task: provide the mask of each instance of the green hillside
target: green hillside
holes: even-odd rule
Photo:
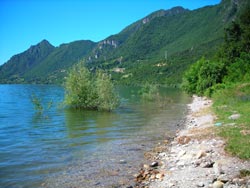
[[[51,45],[48,41],[44,40],[38,44],[34,46],[32,46],[26,51],[22,53],[13,56],[8,62],[1,66],[0,67],[0,83],[17,83],[25,81],[23,77],[26,72],[42,63],[48,56],[51,52],[52,53],[55,47]]]
[[[72,65],[76,63],[84,57],[92,50],[95,45],[95,43],[91,41],[77,41],[66,44],[63,44],[56,48],[54,50],[43,62],[44,63],[40,64],[24,74],[25,79],[29,82],[38,83],[56,83],[61,82],[63,77],[66,75],[66,70],[68,70]]]
[[[224,30],[238,14],[247,0],[224,0],[220,4],[213,6],[209,6],[192,11],[180,7],[176,7],[169,10],[159,10],[132,24],[127,27],[119,33],[111,36],[97,43],[90,41],[77,41],[59,46],[55,48],[46,41],[42,42],[23,53],[12,57],[8,62],[0,67],[0,83],[61,83],[69,67],[81,60],[85,60],[87,67],[93,71],[99,68],[103,69],[111,73],[113,79],[120,83],[129,84],[139,84],[146,81],[163,84],[172,85],[177,85],[181,82],[182,74],[189,66],[202,56],[212,57],[219,47],[223,40]],[[33,53],[30,52],[32,48],[40,49]]]
[[[166,11],[158,11],[133,24],[117,35],[111,37],[115,41],[120,45],[116,49],[112,49],[107,51],[103,48],[97,52],[98,58],[90,61],[89,68],[101,68],[111,70],[118,67],[124,69],[123,73],[113,73],[113,77],[120,82],[128,84],[138,84],[146,81],[163,84],[172,85],[178,85],[181,81],[183,72],[190,64],[194,62],[202,56],[211,56],[216,52],[223,40],[224,34],[224,29],[236,16],[240,8],[236,1],[232,4],[231,1],[224,1],[220,4],[215,6],[209,6],[192,11],[189,11],[180,7],[176,7]],[[119,43],[119,38],[125,35],[128,36],[124,42]],[[130,36],[125,34],[130,31]],[[112,50],[112,54],[108,53]]]

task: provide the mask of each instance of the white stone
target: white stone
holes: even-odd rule
[[[234,114],[230,116],[227,118],[231,120],[236,120],[240,118],[241,115],[239,114]]]
[[[223,188],[224,186],[224,185],[221,181],[217,181],[213,183],[213,188]]]
[[[178,153],[178,158],[179,158],[185,155],[186,153],[187,152],[183,150]]]
[[[203,151],[199,151],[196,156],[197,159],[201,159],[201,158],[206,156],[206,153]]]

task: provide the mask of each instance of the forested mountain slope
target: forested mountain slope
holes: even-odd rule
[[[146,81],[170,85],[176,85],[181,82],[181,78],[184,70],[191,64],[202,56],[210,57],[217,51],[223,40],[224,34],[224,30],[238,15],[247,0],[223,0],[220,4],[206,7],[191,11],[180,7],[175,7],[169,10],[160,10],[153,13],[130,25],[117,34],[109,37],[97,43],[90,41],[77,41],[67,44],[63,44],[58,47],[54,47],[47,41],[43,41],[37,45],[20,54],[13,56],[10,60],[0,67],[0,83],[61,83],[69,68],[80,60],[84,60],[88,68],[93,71],[100,68],[112,73],[113,79],[121,83],[132,84],[138,84]]]

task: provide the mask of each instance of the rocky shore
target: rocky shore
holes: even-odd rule
[[[136,185],[130,187],[147,188],[194,188],[198,187],[213,188],[250,188],[250,177],[244,174],[249,174],[250,166],[250,161],[243,161],[226,153],[224,149],[225,145],[225,141],[216,135],[215,116],[211,110],[212,101],[206,98],[194,96],[192,103],[188,105],[189,111],[184,124],[184,129],[177,131],[175,139],[170,140],[166,140],[151,151],[146,153],[145,156],[150,162],[142,166],[139,172],[135,176]]]

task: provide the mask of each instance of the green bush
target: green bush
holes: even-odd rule
[[[146,101],[153,101],[159,98],[159,87],[158,89],[157,85],[153,85],[153,84],[146,83],[146,85],[145,83],[141,89],[140,88],[139,94],[140,94],[142,99]]]
[[[207,59],[203,58],[199,60],[194,64],[189,69],[184,76],[182,88],[188,93],[193,94],[204,95],[208,89],[217,84],[222,82],[222,80],[225,74],[225,67],[223,63],[219,62],[206,60]]]
[[[65,101],[66,105],[72,108],[97,110],[108,111],[114,110],[119,104],[118,95],[115,93],[114,86],[111,81],[109,76],[105,72],[99,71],[95,74],[91,74],[89,70],[85,67],[83,63],[80,63],[72,67],[66,79],[65,88],[66,92]]]
[[[202,65],[204,60],[206,59],[202,58],[195,63],[188,69],[184,75],[183,80],[182,87],[187,93],[192,94],[196,93],[197,91],[197,86],[199,77],[198,76],[199,71]]]
[[[233,83],[239,82],[246,81],[250,80],[250,54],[248,53],[243,52],[239,58],[236,58],[235,63],[234,63],[228,67],[228,73],[226,77],[224,78],[224,82],[235,82]]]
[[[120,103],[119,100],[117,93],[114,92],[114,86],[111,81],[109,76],[102,71],[98,70],[96,74],[96,78],[95,82],[97,97],[98,100],[97,101],[98,110],[112,110],[116,108],[119,104]]]
[[[47,102],[46,106],[45,103],[44,105],[42,101],[44,100],[35,94],[32,94],[30,100],[31,98],[32,105],[33,103],[34,108],[37,112],[41,113],[45,110],[48,110],[52,107],[53,103],[52,101]]]

